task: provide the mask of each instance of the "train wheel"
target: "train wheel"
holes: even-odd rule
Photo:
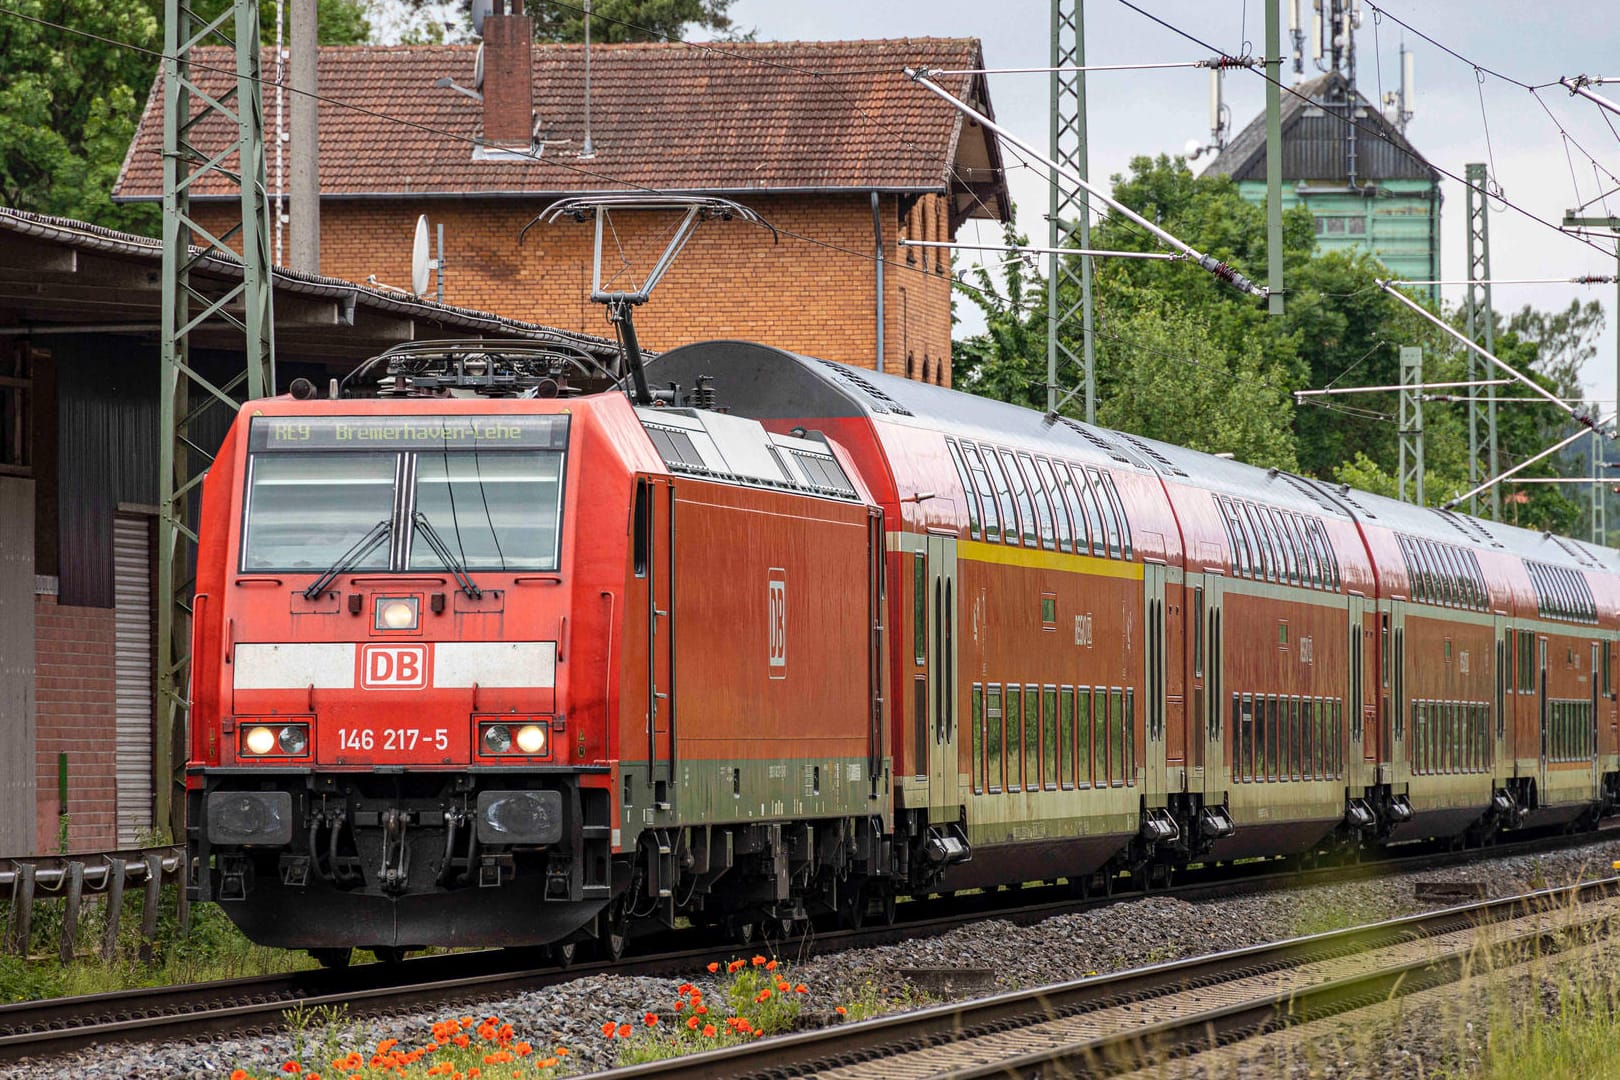
[[[575,960],[577,952],[577,942],[568,942],[550,946],[550,955],[552,960],[558,967],[566,969],[572,966]]]
[[[729,918],[726,923],[726,932],[733,942],[740,945],[747,946],[754,941],[756,933],[756,925],[750,921],[743,921],[733,918]]]
[[[354,951],[351,947],[314,948],[308,951],[309,955],[325,969],[341,969],[346,968],[350,965]]]
[[[892,926],[897,920],[897,902],[895,892],[892,886],[885,886],[882,892],[880,900],[882,921],[885,926]]]
[[[865,925],[869,902],[868,888],[864,883],[848,890],[840,912],[843,923],[851,930],[860,931]]]
[[[627,930],[622,924],[615,921],[609,923],[608,927],[599,939],[599,946],[602,957],[609,962],[617,962],[622,959],[625,952],[628,940]]]

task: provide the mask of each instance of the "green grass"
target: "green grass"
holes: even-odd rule
[[[0,1002],[12,1002],[286,972],[316,966],[305,953],[257,946],[248,941],[215,904],[197,905],[192,908],[190,935],[181,935],[176,915],[174,890],[165,890],[151,962],[140,960],[140,927],[145,895],[127,895],[119,923],[119,937],[115,960],[104,962],[99,953],[106,921],[105,900],[87,896],[79,920],[74,961],[64,965],[57,956],[65,907],[62,902],[36,901],[29,959],[0,954]],[[9,925],[9,905],[0,901],[0,927]]]

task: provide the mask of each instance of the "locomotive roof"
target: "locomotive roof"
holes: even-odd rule
[[[690,344],[664,352],[648,366],[650,376],[691,386],[699,375],[714,376],[721,406],[756,419],[863,417],[1030,448],[1160,474],[1170,481],[1323,516],[1355,518],[1412,536],[1510,554],[1545,563],[1592,570],[1620,571],[1620,553],[1599,551],[1577,541],[1451,511],[1420,507],[1379,495],[1278,470],[1271,470],[1156,440],[1091,425],[1065,417],[1050,423],[1042,413],[1017,405],[747,341],[723,340]]]

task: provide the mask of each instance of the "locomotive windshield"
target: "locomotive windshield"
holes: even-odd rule
[[[340,561],[382,522],[390,522],[388,542],[371,545],[347,569],[361,571],[441,570],[445,565],[412,523],[420,514],[467,570],[556,570],[558,559],[567,416],[520,417],[255,417],[250,428],[250,460],[242,561],[243,572],[322,571]]]

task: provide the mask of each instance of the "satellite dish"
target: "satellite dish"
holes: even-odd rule
[[[476,91],[482,92],[484,86],[485,72],[485,57],[484,46],[481,42],[476,50],[473,80],[473,84]]]
[[[413,294],[421,297],[428,289],[430,267],[429,232],[426,214],[419,216],[416,226],[412,252],[411,284]]]
[[[493,5],[493,0],[471,0],[471,19],[474,35],[482,36],[482,29],[485,19],[492,13]]]

